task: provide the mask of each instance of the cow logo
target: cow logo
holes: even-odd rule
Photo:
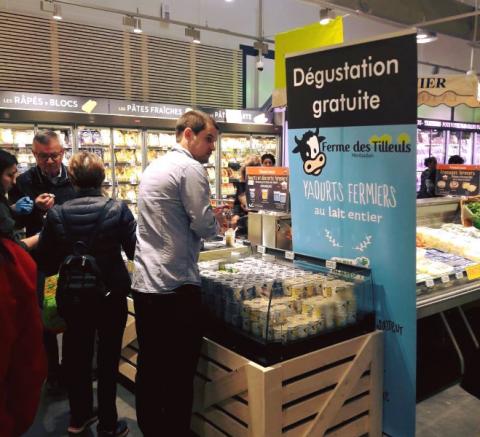
[[[327,158],[325,154],[320,151],[320,145],[325,139],[325,137],[319,135],[319,129],[317,128],[315,132],[309,131],[305,132],[300,141],[295,135],[295,141],[297,145],[294,149],[292,153],[299,153],[303,162],[303,169],[306,174],[316,176],[320,175],[326,164]]]

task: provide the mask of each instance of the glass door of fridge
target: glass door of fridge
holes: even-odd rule
[[[17,168],[19,173],[23,173],[31,167],[35,166],[36,162],[32,152],[32,145],[34,134],[34,125],[0,124],[0,148],[14,155],[18,162]]]
[[[446,163],[445,157],[446,139],[446,131],[438,129],[432,129],[430,134],[431,142],[431,146],[430,150],[431,156],[433,156],[437,159],[437,163]]]
[[[47,130],[51,130],[55,132],[59,137],[60,142],[63,147],[65,151],[63,159],[63,164],[67,166],[69,160],[75,151],[75,147],[73,130],[73,126],[53,125],[37,125],[37,131]]]
[[[276,162],[279,166],[279,157],[280,153],[279,148],[279,136],[256,135],[252,135],[252,141],[251,145],[252,149],[252,153],[258,155],[260,158],[264,153],[269,153],[275,156]]]
[[[113,167],[114,171],[113,175],[114,193],[115,198],[126,201],[135,216],[137,213],[137,202],[138,186],[142,171],[142,132],[138,129],[113,129]]]
[[[222,134],[220,140],[220,199],[233,198],[236,193],[235,183],[239,181],[240,177],[240,168],[248,156],[252,154],[251,139],[250,135]]]
[[[420,178],[421,174],[425,169],[424,160],[430,156],[430,129],[417,129],[417,150],[416,163],[417,179],[416,183],[417,191],[419,191],[420,187]]]
[[[461,155],[460,151],[460,147],[462,132],[460,131],[447,131],[447,151],[445,159],[445,162],[448,163],[448,160],[451,156],[456,155]]]
[[[474,132],[468,131],[462,131],[461,135],[460,150],[460,155],[464,160],[466,165],[471,165],[473,162],[473,148]]]
[[[146,130],[146,160],[144,168],[146,168],[150,162],[164,155],[175,146],[176,142],[175,132],[151,130]]]
[[[113,165],[112,142],[112,133],[111,128],[99,127],[91,127],[79,126],[77,129],[77,138],[78,150],[91,152],[97,154],[102,160],[105,166],[105,180],[103,184],[104,191],[109,197],[113,197]]]
[[[473,160],[473,164],[478,165],[480,165],[480,132],[475,132],[474,139],[474,147]]]

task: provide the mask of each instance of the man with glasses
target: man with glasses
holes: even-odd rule
[[[32,150],[36,160],[37,165],[19,176],[18,176],[15,187],[9,195],[10,200],[14,202],[20,197],[27,196],[31,198],[34,202],[34,207],[30,215],[25,216],[23,224],[25,225],[27,237],[34,235],[41,231],[43,224],[43,219],[46,212],[56,204],[61,204],[75,197],[75,193],[67,175],[66,169],[62,162],[64,154],[64,150],[56,133],[52,131],[44,131],[36,134],[33,140]]]
[[[34,201],[34,207],[30,214],[21,216],[19,220],[20,225],[25,227],[27,238],[42,231],[45,214],[56,204],[61,204],[76,197],[72,184],[68,178],[66,168],[62,163],[64,151],[57,134],[52,131],[43,131],[36,134],[33,140],[32,149],[37,165],[17,177],[16,183],[9,195],[9,200],[13,203],[22,197],[27,196]],[[61,393],[59,355],[56,333],[45,331],[44,338],[48,361],[47,389],[52,395]],[[43,307],[43,292],[45,275],[39,270],[37,288],[40,304]],[[31,252],[34,259],[35,259],[35,251]]]

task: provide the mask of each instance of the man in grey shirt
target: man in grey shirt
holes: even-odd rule
[[[136,406],[138,423],[145,437],[171,436],[181,437],[190,435],[190,422],[193,394],[193,380],[200,350],[203,323],[201,310],[200,279],[197,263],[202,238],[211,238],[219,232],[220,212],[213,211],[210,205],[210,189],[203,163],[207,163],[214,150],[218,134],[218,126],[210,116],[198,111],[188,111],[177,121],[176,130],[177,145],[173,150],[153,162],[144,172],[139,189],[139,209],[133,282],[136,325],[139,347],[136,382]]]

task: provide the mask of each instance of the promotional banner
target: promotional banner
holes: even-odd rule
[[[303,27],[289,30],[285,32],[280,33],[275,36],[275,82],[274,91],[272,97],[272,106],[277,107],[286,105],[286,87],[285,64],[286,55],[291,53],[309,49],[315,49],[326,46],[343,43],[343,17],[337,17],[330,23],[326,25],[322,25],[317,21]]]
[[[282,167],[247,167],[246,173],[247,179],[247,188],[246,193],[248,206],[250,209],[282,212],[288,212],[288,191],[289,172],[288,168]]]
[[[438,164],[436,168],[436,179],[435,194],[440,195],[465,196],[473,196],[479,194],[480,176],[480,165]]]
[[[289,136],[290,185],[294,252],[327,259],[340,258],[358,265],[366,265],[372,270],[377,328],[385,331],[383,427],[385,435],[396,437],[411,437],[415,435],[416,359],[415,223],[416,217],[415,169],[416,157],[416,86],[417,72],[416,39],[414,32],[406,32],[373,40],[296,55],[286,58]]]

